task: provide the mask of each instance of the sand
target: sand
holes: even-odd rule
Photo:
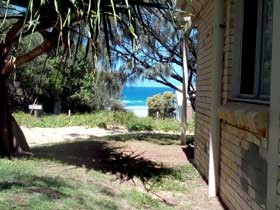
[[[91,137],[99,137],[113,135],[124,134],[129,132],[125,129],[121,129],[107,130],[99,128],[89,128],[81,126],[77,126],[73,127],[53,128],[30,128],[22,127],[22,129],[26,137],[28,143],[31,147],[37,145],[46,144],[50,144],[59,142],[72,141],[79,139],[87,139]]]
[[[116,135],[127,134],[140,134],[138,133],[147,134],[178,134],[173,132],[151,131],[135,131],[131,132],[126,129],[122,128],[118,129],[110,129],[94,128],[90,128],[83,126],[72,126],[74,127],[51,128],[31,128],[21,127],[22,130],[26,138],[28,143],[31,147],[37,145],[47,144],[51,144],[55,143],[79,140],[88,139],[92,137],[100,137]]]

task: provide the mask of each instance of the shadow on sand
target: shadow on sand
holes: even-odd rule
[[[117,179],[118,178],[124,181],[133,179],[134,177],[138,177],[145,184],[150,178],[172,173],[173,170],[158,164],[142,157],[141,158],[141,154],[136,154],[132,152],[131,154],[126,154],[119,151],[120,147],[113,147],[107,143],[102,141],[97,141],[89,140],[79,141],[37,147],[33,148],[35,158],[49,159],[59,161],[64,164],[73,165],[80,167],[85,167],[89,170],[92,169],[100,171],[104,173],[109,173],[117,175]]]
[[[113,146],[108,142],[117,141],[128,141],[133,140],[150,142],[161,145],[179,144],[178,135],[162,134],[145,134],[128,134],[109,136],[102,138],[93,136],[86,140],[77,139],[71,142],[60,143],[58,144],[40,146],[33,148],[34,157],[39,158],[59,161],[64,164],[73,165],[80,167],[85,167],[89,170],[92,169],[116,175],[118,179],[123,181],[132,180],[136,177],[140,179],[145,185],[152,178],[160,177],[164,175],[168,175],[173,173],[174,169],[152,161],[143,157],[142,154],[138,154],[134,152],[128,153],[121,152],[122,147]]]
[[[127,134],[125,135],[119,135],[109,136],[102,138],[93,136],[86,140],[77,139],[71,142],[67,142],[50,145],[44,145],[33,148],[34,158],[53,160],[58,161],[64,164],[77,166],[78,167],[84,167],[89,170],[93,169],[105,173],[113,174],[121,181],[126,181],[130,180],[134,182],[134,178],[139,178],[147,191],[150,191],[151,187],[164,176],[174,176],[176,169],[157,163],[143,157],[142,154],[122,152],[123,147],[117,146],[113,146],[112,142],[117,141],[129,141],[134,140],[151,142],[160,145],[165,145],[178,144],[179,140],[177,135],[157,134]],[[171,205],[157,194],[153,194],[164,201],[166,204]]]

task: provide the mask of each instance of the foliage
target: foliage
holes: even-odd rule
[[[111,46],[112,49],[123,63],[123,68],[135,73],[130,76],[132,80],[139,77],[152,80],[171,87],[172,88],[179,90],[176,86],[169,82],[167,78],[170,77],[182,83],[182,72],[180,67],[182,67],[182,56],[180,47],[181,37],[180,31],[176,28],[172,19],[166,19],[160,11],[157,11],[151,16],[147,10],[142,11],[144,17],[140,21],[136,21],[137,27],[144,31],[139,37],[136,42],[136,46],[135,48],[130,45],[121,45],[117,47]],[[150,23],[153,23],[153,30],[149,28]]]
[[[144,9],[143,14],[144,18],[138,22],[136,20],[137,27],[141,28],[145,32],[140,35],[136,42],[136,47],[126,44],[128,45],[111,46],[112,49],[123,64],[122,68],[131,73],[129,79],[133,81],[138,78],[153,80],[159,83],[181,92],[181,88],[176,85],[176,83],[183,83],[182,73],[183,67],[182,44],[182,38],[186,40],[187,55],[188,73],[189,71],[188,80],[188,92],[193,108],[195,108],[196,80],[197,58],[198,30],[194,24],[188,32],[189,33],[183,34],[175,25],[173,20],[164,18],[164,14],[159,11],[154,15],[149,15]],[[152,31],[150,28],[150,22],[154,24]]]
[[[110,46],[118,47],[129,43],[134,47],[135,43],[130,40],[137,40],[142,30],[137,23],[148,15],[154,16],[160,14],[163,18],[168,19],[172,17],[170,11],[173,2],[160,0],[152,1],[139,1],[133,2],[117,0],[113,0],[108,3],[103,1],[86,2],[82,1],[64,1],[63,5],[60,1],[48,2],[50,1],[37,1],[31,0],[25,1],[12,0],[1,2],[0,13],[0,19],[1,29],[0,34],[3,41],[0,51],[3,51],[0,63],[0,68],[5,78],[12,74],[13,69],[17,72],[28,71],[27,75],[34,74],[31,76],[21,75],[29,84],[31,93],[27,93],[28,102],[25,102],[25,106],[32,101],[43,94],[42,90],[50,89],[53,91],[46,94],[55,101],[65,99],[59,95],[65,94],[65,87],[73,84],[68,84],[69,78],[73,71],[80,68],[72,68],[77,58],[79,59],[79,52],[84,50],[86,57],[91,58],[89,63],[87,59],[85,64],[78,63],[83,66],[91,64],[91,70],[98,71],[96,67],[101,63],[108,62],[118,64],[118,60],[113,61]],[[102,92],[108,85],[104,84],[97,79],[97,85],[102,87],[93,88],[90,93],[84,89],[80,92],[71,94],[73,100],[81,100],[82,104],[92,109],[92,105],[103,107],[109,105],[104,105],[105,101],[109,103],[107,99],[102,101],[105,98],[97,94],[96,100],[89,100],[89,95],[94,96],[98,91]],[[20,68],[25,64],[46,53],[49,60],[42,58],[30,68]],[[91,75],[83,74],[87,77],[82,85],[87,87],[91,80]],[[114,72],[112,78],[118,76],[122,78],[121,74],[126,75],[122,72],[117,75]],[[49,73],[51,73],[47,76],[43,76],[41,69]],[[53,68],[50,72],[47,66],[50,62]],[[44,68],[36,64],[44,62]],[[73,80],[77,81],[81,77],[74,77]],[[64,103],[70,104],[71,100]],[[115,103],[118,108],[120,103]],[[21,78],[20,72],[17,78]],[[109,100],[115,101],[115,97]],[[47,98],[45,95],[40,98]],[[94,76],[98,78],[99,74]],[[69,58],[71,61],[69,65]],[[76,75],[77,71],[73,73]]]
[[[44,111],[49,112],[53,112],[55,102],[62,101],[62,111],[66,111],[70,109],[74,112],[81,112],[106,109],[115,109],[122,110],[122,105],[119,100],[123,84],[118,72],[115,72],[110,69],[100,69],[96,70],[92,69],[91,61],[85,55],[85,51],[81,50],[75,57],[71,56],[66,63],[61,63],[62,56],[53,57],[51,56],[48,57],[44,56],[34,60],[23,67],[21,67],[21,71],[14,72],[14,73],[10,79],[13,80],[10,85],[11,103],[15,110],[28,110],[28,105],[35,101],[44,105]],[[33,34],[34,40],[38,39],[39,34]],[[28,40],[24,39],[22,45],[27,44]]]
[[[149,120],[149,118],[142,119],[138,118],[134,120],[129,122],[127,125],[127,129],[130,131],[149,131],[153,130],[153,126],[151,120]]]
[[[176,98],[174,94],[172,92],[168,92],[168,91],[162,94],[158,94],[152,97],[150,97],[147,99],[148,111],[148,115],[154,117],[166,118],[167,117],[172,117],[174,116],[175,106],[175,102]]]
[[[160,0],[137,1],[119,0],[103,1],[99,0],[95,1],[71,0],[65,1],[55,0],[53,1],[17,0],[0,1],[0,34],[3,39],[0,43],[0,93],[1,97],[0,110],[0,127],[6,128],[0,132],[0,153],[8,156],[18,154],[30,155],[28,146],[25,139],[21,137],[18,139],[13,137],[20,129],[13,121],[9,108],[7,87],[8,79],[11,75],[13,71],[19,71],[20,67],[40,56],[45,54],[57,56],[61,56],[61,63],[65,64],[71,55],[74,55],[74,59],[82,46],[86,46],[86,55],[91,54],[93,69],[102,61],[107,60],[112,61],[110,47],[110,43],[124,42],[128,40],[134,40],[138,38],[139,32],[134,20],[142,18],[142,13],[143,9],[147,9],[151,15],[157,10],[162,10],[166,18],[171,18],[170,11],[171,2]],[[19,46],[23,38],[39,32],[44,40],[33,48],[28,45],[28,51],[22,53]],[[55,78],[54,90],[60,90],[59,86],[55,86],[57,80],[63,85],[65,80],[63,69],[58,68],[59,72]],[[5,28],[1,28],[8,18],[16,21]],[[58,100],[56,104],[60,107]]]
[[[120,98],[121,92],[123,88],[123,82],[119,72],[115,72],[109,69],[105,69],[101,70],[94,71],[88,70],[82,78],[77,83],[77,78],[72,77],[73,84],[76,84],[76,90],[68,89],[70,97],[65,99],[68,100],[67,108],[76,111],[82,110],[74,107],[81,106],[87,107],[86,111],[101,110],[123,110],[123,106],[121,102],[120,103]],[[68,88],[72,86],[69,84],[64,87]]]
[[[100,75],[94,75],[96,79],[96,87],[88,90],[92,81],[92,75],[82,74],[86,77],[84,82],[81,82],[81,91],[71,93],[73,82],[69,84],[74,69],[73,65],[68,63],[68,59],[76,60],[79,55],[79,51],[84,48],[85,54],[92,54],[92,60],[83,64],[77,61],[82,67],[90,62],[94,68],[90,70],[97,71],[96,67],[100,62],[109,61],[119,65],[119,59],[114,59],[111,52],[113,47],[117,49],[124,45],[130,49],[136,49],[136,40],[141,40],[142,35],[149,31],[151,35],[155,27],[150,24],[158,21],[151,21],[159,18],[163,22],[168,19],[169,26],[172,22],[172,14],[171,16],[172,1],[164,1],[160,0],[152,1],[138,1],[134,2],[113,0],[108,4],[103,1],[92,2],[74,1],[66,1],[62,4],[58,1],[51,2],[47,1],[36,1],[32,0],[26,1],[11,0],[1,4],[0,15],[3,20],[0,24],[10,23],[10,25],[1,31],[1,35],[6,36],[3,51],[6,51],[2,59],[8,58],[12,61],[0,67],[5,69],[5,74],[9,75],[14,68],[20,69],[22,65],[31,61],[42,54],[55,55],[53,63],[54,70],[50,73],[49,77],[43,77],[40,71],[37,77],[32,75],[28,81],[32,81],[33,92],[29,93],[28,101],[25,106],[32,100],[35,101],[36,97],[47,98],[45,95],[41,97],[40,92],[49,88],[53,91],[46,94],[55,101],[63,101],[62,106],[66,107],[79,101],[86,111],[94,106],[98,109],[106,107],[110,109],[110,105],[103,104],[105,103],[116,102],[115,98],[100,97],[99,92],[104,93],[103,91],[108,89],[108,85],[99,80]],[[40,42],[33,43],[32,39],[34,34],[41,34]],[[134,74],[122,71],[117,76],[114,72],[112,78],[123,75],[128,76]],[[28,44],[24,43],[24,39],[30,40]],[[50,61],[46,60],[43,70],[49,62]],[[38,73],[38,65],[34,65],[34,66]],[[80,77],[73,77],[76,82]],[[46,88],[42,83],[49,84]],[[31,74],[35,71],[27,70]],[[118,90],[118,88],[112,88],[112,90]],[[65,97],[65,93],[70,94]],[[91,100],[93,96],[96,100]],[[118,108],[120,103],[116,103]],[[104,50],[104,45],[107,50]],[[8,22],[11,20],[15,22]]]
[[[19,61],[13,61],[18,65],[28,62],[43,53],[49,52],[64,45],[64,57],[68,57],[72,52],[77,53],[81,45],[86,45],[87,51],[91,50],[93,61],[100,55],[105,56],[104,49],[107,49],[106,56],[110,59],[111,56],[110,45],[120,43],[129,42],[137,39],[140,33],[137,22],[146,18],[143,13],[145,10],[145,15],[149,14],[152,16],[157,15],[158,11],[161,11],[162,16],[167,19],[172,18],[171,11],[172,5],[172,1],[155,0],[150,1],[135,1],[131,2],[126,0],[97,1],[91,2],[75,0],[61,2],[59,1],[38,1],[30,0],[26,1],[10,0],[4,4],[1,2],[0,16],[5,22],[6,18],[10,19],[14,18],[18,21],[13,24],[2,31],[1,34],[5,33],[13,36],[6,39],[8,46],[14,42],[21,41],[22,38],[36,32],[41,33],[45,41],[40,45],[41,48],[34,49],[32,54],[27,55]],[[13,68],[10,66],[8,72]]]
[[[13,114],[16,119],[20,125],[28,127],[55,127],[76,126],[99,127],[108,129],[113,128],[126,128],[131,131],[145,131],[149,130],[169,132],[180,132],[180,122],[174,119],[155,119],[150,117],[142,118],[136,117],[133,113],[129,112],[117,111],[101,111],[91,114],[75,114],[70,117],[66,115],[44,115],[37,119],[30,115],[22,112],[15,113]]]

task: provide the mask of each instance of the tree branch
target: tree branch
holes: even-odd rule
[[[23,55],[16,58],[12,57],[7,61],[2,71],[2,75],[7,75],[13,70],[18,67],[19,67],[24,64],[33,60],[37,57],[45,53],[49,52],[54,48],[55,44],[52,42],[48,40],[45,40],[44,42],[29,52]]]
[[[45,53],[47,53],[51,51],[54,47],[56,45],[52,42],[48,40],[45,40],[42,44],[38,46],[29,52],[17,58],[15,63],[16,67],[18,67],[26,63],[31,61],[37,57]]]

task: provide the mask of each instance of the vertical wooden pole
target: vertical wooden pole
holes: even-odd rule
[[[182,41],[182,47],[183,65],[183,77],[182,98],[183,96],[182,102],[182,106],[181,121],[182,125],[181,126],[181,143],[182,145],[186,144],[186,133],[187,129],[186,125],[187,121],[187,96],[188,78],[188,66],[187,51],[186,47],[187,47],[185,38],[185,34],[183,32]]]

